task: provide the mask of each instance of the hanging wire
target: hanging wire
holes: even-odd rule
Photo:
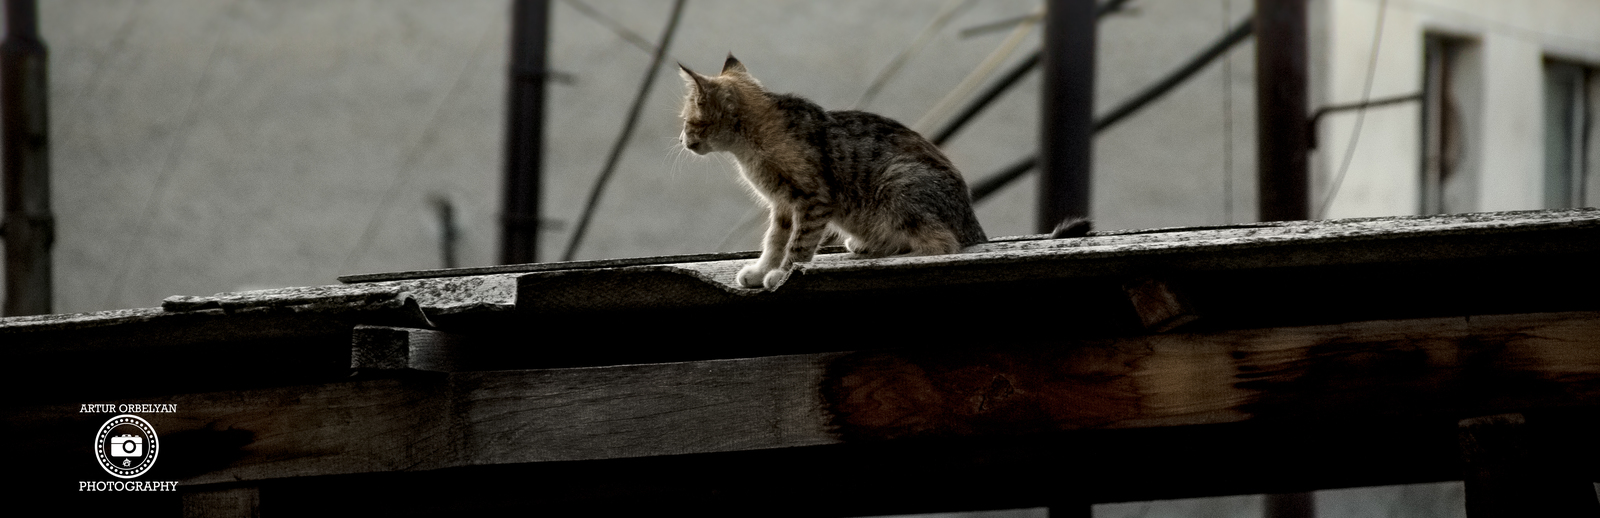
[[[1253,35],[1253,15],[1243,18],[1230,32],[1160,80],[1120,104],[1115,108],[1094,120],[1093,131],[1097,134],[1128,118],[1182,84],[1216,58],[1224,56],[1229,49]],[[973,191],[973,200],[976,204],[986,195],[995,191],[1033,169],[1037,164],[1037,154],[1023,159],[997,173],[976,182]]]
[[[420,154],[427,149],[423,144],[429,141],[439,129],[439,122],[446,113],[444,109],[468,83],[467,79],[477,60],[464,60],[451,86],[433,107],[412,144],[399,162],[400,167],[392,178],[377,206],[370,216],[361,236],[339,267],[339,272],[348,272],[373,243],[390,207],[399,200],[415,173]],[[487,32],[480,39],[470,55],[481,56],[489,38]]]
[[[1004,61],[1012,55],[1025,38],[1029,35],[1042,19],[1044,8],[1042,7],[1014,28],[1009,36],[987,57],[976,67],[952,90],[910,127],[921,134],[930,131],[932,125],[938,121],[949,118],[959,101],[966,98]]]
[[[567,5],[587,17],[606,27],[620,38],[647,53],[653,53],[657,50],[655,45],[640,35],[632,31],[619,21],[602,13],[582,0],[563,0]]]
[[[922,50],[931,39],[953,19],[955,15],[975,3],[975,0],[948,0],[930,23],[921,30],[912,43],[895,56],[881,71],[856,102],[852,105],[852,109],[863,109],[872,101],[887,82],[896,75],[907,61]]]
[[[116,275],[108,285],[103,303],[103,307],[115,307],[116,297],[120,294],[135,259],[143,248],[150,229],[168,189],[171,179],[176,173],[186,138],[191,135],[199,112],[199,100],[210,84],[221,37],[214,37],[200,73],[182,109],[175,112],[183,114],[169,146],[165,151],[161,168],[157,173],[154,184],[128,244],[120,256],[120,263]]]
[[[674,4],[660,42],[656,47],[652,61],[622,129],[616,140],[605,165],[596,180],[563,256],[563,261],[572,261],[581,244],[594,212],[610,178],[613,174],[624,150],[636,126],[641,112],[656,77],[656,73],[670,45],[677,28],[686,0],[677,0]]]
[[[1232,76],[1231,56],[1225,54],[1221,56],[1222,62],[1223,90],[1223,128],[1224,154],[1223,158],[1224,224],[1231,225],[1233,221],[1233,138]],[[1224,30],[1228,29],[1232,21],[1231,8],[1231,0],[1222,0],[1223,8],[1223,14],[1222,21]]]
[[[1327,213],[1340,188],[1350,165],[1360,136],[1374,81],[1377,62],[1387,9],[1387,0],[1380,0],[1374,36],[1362,96],[1361,105],[1357,110],[1351,136],[1339,171],[1316,215],[1312,219],[1322,219]],[[1311,131],[1317,131],[1313,125]]]

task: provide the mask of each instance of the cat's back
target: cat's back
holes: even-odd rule
[[[961,247],[986,241],[986,237],[973,212],[967,187],[960,173],[939,148],[913,130],[888,117],[864,111],[846,110],[829,112],[827,160],[837,181],[852,187],[849,201],[877,214],[892,214],[890,221],[937,221],[951,232]],[[869,225],[861,222],[858,228]],[[914,227],[919,224],[902,225]]]

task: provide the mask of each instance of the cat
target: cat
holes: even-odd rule
[[[844,247],[857,258],[947,254],[988,240],[977,219],[962,175],[938,148],[916,132],[887,117],[861,111],[828,111],[801,96],[769,92],[730,52],[719,75],[703,76],[678,63],[687,91],[681,114],[684,121],[680,144],[693,153],[729,152],[735,157],[743,181],[769,207],[769,222],[759,259],[739,270],[735,280],[740,287],[772,290],[785,281],[796,263],[810,262],[829,229],[844,238]],[[1087,223],[1059,226],[1056,234],[1087,232]]]

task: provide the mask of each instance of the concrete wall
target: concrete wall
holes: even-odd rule
[[[331,283],[340,274],[442,267],[436,200],[450,200],[459,216],[461,265],[491,265],[497,254],[508,4],[503,0],[42,0],[40,29],[51,49],[53,183],[59,235],[55,250],[57,312],[156,306],[164,296]],[[1364,91],[1379,5],[1388,7],[1370,97],[1409,94],[1422,88],[1422,35],[1434,31],[1470,38],[1482,81],[1478,133],[1472,135],[1477,210],[1539,208],[1542,189],[1539,66],[1546,55],[1600,66],[1600,3],[1588,0],[1312,0],[1312,99],[1315,106],[1359,101]],[[1101,229],[1237,223],[1256,219],[1253,43],[1247,42],[1146,111],[1096,137],[1093,212]],[[670,58],[712,72],[732,50],[772,89],[800,93],[832,109],[852,106],[875,77],[947,4],[927,1],[690,0]],[[676,150],[681,83],[670,67],[661,69],[638,128],[578,257],[582,259],[755,249],[760,230],[753,204],[726,159],[696,157]],[[651,56],[568,2],[556,1],[549,63],[571,81],[549,85],[543,212],[557,226],[542,233],[542,259],[557,259]],[[1096,112],[1105,112],[1175,67],[1251,11],[1251,0],[1140,0],[1100,23]],[[1408,214],[1417,212],[1420,109],[1413,103],[1368,110],[1349,166],[1326,217]],[[1032,12],[1037,0],[985,0],[961,10],[867,107],[910,124],[919,119],[1006,39],[1006,30],[961,38],[960,29]],[[950,143],[947,152],[973,182],[1035,150],[1037,77],[1032,75]],[[1321,205],[1341,169],[1357,115],[1345,112],[1325,119],[1313,163],[1313,208]],[[1027,234],[1035,228],[1032,178],[1014,184],[977,208],[989,235]],[[650,41],[659,37],[669,2],[585,0],[604,17]],[[1332,495],[1319,502],[1319,516],[1371,515],[1340,503],[1400,494],[1394,501],[1459,500],[1458,485]],[[1167,516],[1188,509],[1229,509],[1224,515],[1253,516],[1257,500],[1101,506],[1100,516]],[[1012,64],[1038,45],[1035,32],[1001,66]]]
[[[1322,105],[1360,102],[1366,84],[1380,5],[1387,7],[1369,98],[1381,98],[1420,92],[1423,87],[1423,37],[1430,32],[1467,40],[1470,45],[1462,59],[1473,98],[1463,109],[1470,111],[1464,145],[1464,174],[1471,175],[1470,211],[1543,209],[1543,59],[1554,57],[1600,67],[1600,4],[1587,0],[1526,0],[1514,2],[1483,0],[1324,0],[1314,3],[1320,39],[1314,59],[1313,104]],[[1343,181],[1325,217],[1375,216],[1416,213],[1419,209],[1421,112],[1418,102],[1368,109]],[[1324,201],[1347,157],[1357,114],[1349,112],[1327,116],[1320,128],[1321,147],[1315,156],[1314,201]]]
[[[152,306],[166,296],[330,283],[340,274],[442,267],[436,199],[450,200],[458,216],[460,265],[490,265],[497,255],[508,4],[504,1],[50,0],[41,5],[41,31],[50,46],[57,246],[57,312]],[[1233,52],[1228,78],[1215,65],[1163,101],[1098,137],[1094,211],[1100,228],[1167,226],[1248,221],[1254,212],[1250,45]],[[773,89],[801,93],[830,108],[852,107],[877,75],[947,4],[914,0],[855,2],[697,0],[689,2],[670,58],[711,71],[733,50]],[[675,149],[681,81],[664,67],[578,259],[755,249],[760,231],[759,213],[726,160],[691,156]],[[566,79],[549,87],[543,213],[553,225],[541,234],[543,260],[558,259],[640,82],[650,54],[617,34],[615,24],[652,42],[659,37],[669,2],[587,1],[600,19],[561,1],[554,2],[550,63]],[[1102,22],[1097,102],[1102,113],[1176,66],[1249,12],[1249,1],[1144,0]],[[1032,12],[1035,0],[1005,0],[967,4],[867,107],[912,125],[1006,40],[1008,29],[963,38],[958,30]],[[951,142],[947,152],[972,181],[1034,152],[1038,79],[1031,75]],[[1033,181],[1025,178],[979,206],[979,216],[991,236],[1025,234],[1035,229]],[[1038,46],[1036,30],[998,62],[1002,70]]]
[[[155,305],[164,296],[331,282],[339,274],[442,267],[436,199],[450,200],[458,214],[461,265],[489,265],[497,255],[501,138],[508,7],[505,1],[52,0],[41,5],[42,31],[52,50],[51,79],[58,312]],[[1600,6],[1586,1],[1388,0],[1371,98],[1413,93],[1421,89],[1421,37],[1432,31],[1470,38],[1482,82],[1471,146],[1475,210],[1538,208],[1542,189],[1539,67],[1544,56],[1600,64]],[[1253,46],[1246,43],[1147,110],[1096,137],[1093,209],[1099,228],[1221,224],[1254,220]],[[691,1],[670,57],[709,71],[733,50],[772,88],[804,94],[831,108],[851,107],[881,70],[933,19],[942,5],[926,2],[747,2]],[[596,258],[754,249],[760,229],[757,212],[726,160],[691,156],[674,149],[680,81],[665,68],[578,258]],[[618,129],[650,56],[598,20],[561,1],[554,3],[551,66],[572,80],[550,85],[544,214],[556,225],[542,233],[542,259],[557,259]],[[1407,214],[1417,211],[1420,109],[1414,102],[1367,110],[1348,168],[1344,166],[1356,113],[1326,116],[1314,160],[1313,207],[1321,207],[1341,170],[1347,171],[1325,217]],[[1174,67],[1249,13],[1250,1],[1142,0],[1100,23],[1096,111],[1105,112]],[[1034,0],[982,1],[962,9],[867,107],[912,124],[1006,39],[1005,30],[961,38],[959,29],[1031,12]],[[1314,106],[1352,102],[1363,96],[1380,0],[1318,0],[1312,5]],[[949,144],[949,153],[972,182],[1032,153],[1036,143],[1036,77],[1031,76]],[[1032,178],[1018,182],[978,207],[991,236],[1033,232]],[[592,2],[594,10],[647,40],[658,38],[669,3]],[[1013,63],[1038,44],[1033,33],[1001,65]]]

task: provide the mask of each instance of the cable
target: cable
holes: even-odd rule
[[[996,173],[977,182],[970,188],[972,203],[976,203],[992,194],[1038,166],[1038,156],[1030,156],[1015,163]]]
[[[910,58],[921,51],[931,39],[934,34],[947,25],[956,14],[973,4],[976,0],[949,0],[944,4],[931,22],[921,30],[913,42],[900,52],[884,67],[858,100],[852,105],[852,109],[863,109],[873,100],[881,89],[903,66]]]
[[[1098,134],[1146,107],[1150,103],[1160,98],[1196,73],[1212,60],[1224,55],[1227,51],[1253,34],[1253,14],[1236,25],[1232,31],[1195,56],[1191,60],[1114,109],[1094,121],[1094,133]],[[1026,158],[975,184],[986,188],[985,195],[1030,171],[1037,165],[1036,156]]]
[[[107,289],[103,307],[114,307],[115,298],[121,290],[135,257],[143,245],[173,175],[188,133],[179,134],[175,130],[171,145],[166,151],[162,167],[158,172],[151,192],[132,238],[120,257],[121,265]],[[220,46],[221,36],[215,36],[205,59],[205,64],[182,110],[183,116],[177,129],[193,128],[198,111],[198,99],[209,85],[212,72],[216,64],[217,50]]]
[[[620,134],[617,138],[605,165],[598,177],[563,256],[563,261],[572,261],[582,241],[599,201],[610,178],[613,174],[629,139],[635,128],[639,117],[655,78],[656,72],[674,36],[686,0],[676,0],[673,7],[659,45],[656,46],[652,61]]]
[[[1373,84],[1387,9],[1387,0],[1380,0],[1378,7],[1375,32],[1360,106],[1357,110],[1356,118],[1349,143],[1339,171],[1316,215],[1312,219],[1322,219],[1327,213],[1341,186],[1352,160],[1360,135]]]
[[[1035,50],[1032,54],[1021,60],[981,93],[974,97],[965,109],[945,123],[944,127],[934,133],[929,140],[937,146],[942,146],[968,123],[985,109],[1002,94],[1006,92],[1028,73],[1039,66],[1043,50]],[[1112,13],[1119,12],[1129,0],[1109,0],[1099,6],[1096,12],[1096,20]],[[1037,18],[1038,12],[1006,21],[1009,23],[1021,23],[1024,19]],[[988,26],[997,24],[985,24]]]
[[[620,22],[600,12],[581,0],[564,0],[564,2],[579,12],[606,27],[625,41],[647,53],[653,53],[657,50],[654,44],[629,29]]]
[[[934,145],[942,147],[944,143],[1001,95],[1007,91],[1024,76],[1038,66],[1042,57],[1042,51],[1036,50],[1033,54],[1021,60],[980,94],[976,96],[968,107],[949,120],[942,129],[934,133],[930,140]]]
[[[465,61],[451,86],[432,109],[416,138],[400,162],[401,167],[396,172],[378,205],[374,210],[356,244],[341,264],[338,271],[346,272],[353,268],[357,260],[373,242],[384,218],[382,217],[397,200],[414,173],[418,162],[418,156],[424,149],[423,144],[428,141],[437,130],[439,119],[444,112],[444,108],[457,94],[467,82],[468,73],[479,60],[470,59]],[[488,39],[486,31],[470,55],[475,56],[483,56],[482,50]]]
[[[1008,58],[1040,22],[1044,11],[1042,7],[1033,13],[1035,17],[1021,22],[1001,44],[963,79],[960,83],[910,127],[920,133],[929,131],[929,127],[936,121],[948,118],[956,103],[961,99],[966,97],[1007,58]]]
[[[1184,82],[1215,59],[1223,55],[1235,45],[1253,35],[1253,14],[1236,24],[1230,32],[1161,80],[1151,85],[1095,121],[1095,131],[1101,131],[1110,127],[1143,108],[1147,104],[1161,97]]]
[[[1233,178],[1232,174],[1233,164],[1233,141],[1232,74],[1231,57],[1223,54],[1222,58],[1223,94],[1223,134],[1224,146],[1223,167],[1224,171],[1223,186],[1224,223],[1229,225],[1233,224]],[[1225,30],[1232,17],[1231,12],[1231,0],[1222,0],[1223,8],[1223,25]]]

